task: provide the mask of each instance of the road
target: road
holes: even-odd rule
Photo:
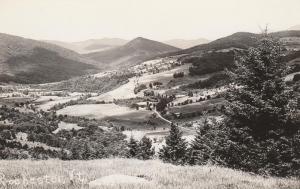
[[[187,127],[178,126],[183,133],[186,134],[195,134],[196,133],[194,129],[186,128]],[[172,124],[172,122],[166,119],[162,116],[161,115],[160,113],[155,110],[154,109],[154,113],[160,118],[166,122],[170,124]]]

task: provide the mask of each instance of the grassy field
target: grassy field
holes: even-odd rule
[[[217,99],[213,99],[205,101],[193,103],[194,104],[189,104],[180,106],[176,106],[169,108],[169,112],[174,113],[190,113],[200,111],[206,111],[211,108],[215,105],[217,104],[221,104],[224,100],[223,98],[219,98]]]
[[[36,189],[48,189],[85,188],[89,188],[88,183],[101,177],[116,174],[142,177],[146,179],[151,183],[143,184],[130,184],[122,185],[118,184],[102,187],[108,189],[118,188],[135,189],[188,189],[227,189],[231,188],[252,189],[275,189],[280,188],[299,189],[300,181],[292,179],[266,178],[224,168],[209,166],[196,166],[192,167],[188,166],[183,167],[164,164],[157,160],[145,161],[126,159],[102,159],[104,160],[81,161],[69,161],[51,160],[43,161],[15,160],[11,161],[5,160],[0,161],[0,188],[17,189],[25,188]]]
[[[59,114],[74,116],[82,116],[84,117],[94,119],[92,118],[99,119],[106,119],[111,118],[123,120],[137,120],[141,121],[145,120],[150,117],[152,113],[151,111],[130,109],[131,108],[116,105],[114,104],[79,104],[81,105],[77,105],[69,106],[58,111],[56,112]]]

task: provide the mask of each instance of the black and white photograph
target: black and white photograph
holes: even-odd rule
[[[295,0],[5,0],[0,0],[0,189],[300,189],[300,0]]]

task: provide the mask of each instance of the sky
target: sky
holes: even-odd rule
[[[235,32],[244,31],[258,33],[267,25],[270,31],[285,30],[292,26],[300,24],[300,0],[0,0],[0,33],[6,33],[34,39],[70,41],[78,41],[108,37],[109,38],[121,38],[129,40],[139,36],[162,41],[176,38],[189,39],[205,38],[212,40],[229,35]]]

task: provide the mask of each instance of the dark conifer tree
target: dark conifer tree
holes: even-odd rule
[[[159,152],[159,158],[166,162],[174,164],[179,164],[181,165],[186,163],[187,157],[187,143],[182,137],[182,133],[176,125],[172,123],[171,126],[170,130],[170,134],[166,137],[166,143]]]
[[[145,160],[152,159],[155,153],[154,147],[152,147],[152,143],[151,139],[147,138],[149,137],[144,136],[141,140],[138,145],[138,151],[137,158],[140,159]]]
[[[271,135],[274,137],[284,135],[293,134],[300,126],[295,123],[296,99],[292,90],[286,86],[284,79],[288,72],[288,68],[285,62],[282,60],[283,50],[280,42],[264,34],[265,36],[260,42],[257,48],[250,48],[245,56],[240,56],[236,62],[236,68],[233,72],[229,72],[234,83],[226,98],[229,103],[226,109],[225,113],[229,119],[227,124],[241,128],[241,127],[249,129],[254,137],[259,138],[265,138]]]
[[[127,156],[129,158],[135,158],[137,156],[139,148],[138,145],[138,141],[133,138],[133,136],[131,136],[127,145],[128,149]]]
[[[190,164],[201,165],[208,163],[208,160],[209,162],[211,158],[210,155],[211,154],[213,150],[212,150],[211,146],[207,145],[208,141],[206,141],[211,139],[210,137],[211,133],[206,131],[209,131],[209,128],[210,126],[207,119],[205,119],[202,126],[199,126],[196,131],[196,135],[191,145],[191,150]]]

